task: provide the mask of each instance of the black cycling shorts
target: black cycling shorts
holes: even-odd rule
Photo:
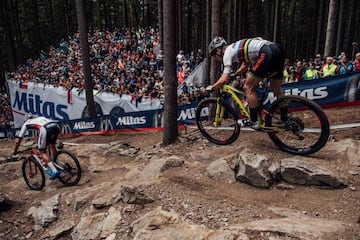
[[[285,54],[283,48],[279,44],[273,43],[268,45],[264,45],[259,52],[259,58],[257,62],[250,68],[250,72],[254,75],[261,78],[276,79],[283,79],[283,72],[285,60]]]
[[[50,123],[45,126],[45,127],[47,131],[47,139],[46,139],[48,144],[55,144],[57,139],[60,132],[60,128],[58,124],[56,123]]]

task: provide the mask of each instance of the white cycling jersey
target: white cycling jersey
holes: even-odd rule
[[[256,38],[242,39],[234,43],[229,45],[226,49],[224,53],[223,60],[224,68],[223,73],[231,73],[232,64],[236,62],[244,62],[249,63],[252,65],[258,61],[259,57],[259,52],[262,47],[267,44],[271,44],[271,42],[267,40],[258,37]]]
[[[29,119],[24,122],[24,123],[17,137],[22,138],[23,138],[28,130],[37,130],[39,131],[38,142],[38,149],[46,149],[47,144],[51,143],[55,143],[56,140],[59,133],[60,129],[56,121],[42,117],[35,117],[37,118]]]
[[[26,121],[24,123],[18,135],[18,137],[23,138],[28,130],[39,130],[47,124],[52,122],[56,122],[54,120],[48,119],[44,117],[37,117],[35,118],[29,119]]]

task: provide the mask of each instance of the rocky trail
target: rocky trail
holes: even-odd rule
[[[75,153],[82,165],[83,175],[79,185],[65,188],[58,180],[47,180],[45,188],[41,191],[30,191],[26,185],[21,175],[21,162],[4,162],[13,149],[13,141],[0,140],[0,239],[121,239],[125,240],[156,239],[206,239],[210,240],[235,239],[333,239],[360,240],[360,128],[353,128],[345,130],[333,130],[326,146],[317,153],[306,157],[296,156],[282,152],[270,140],[266,134],[254,132],[242,132],[239,139],[231,146],[216,146],[203,139],[195,128],[182,131],[178,143],[165,147],[161,147],[162,133],[128,133],[109,135],[85,136],[62,140],[65,148]],[[331,114],[331,122],[341,122],[342,115]],[[354,118],[360,115],[356,110]]]

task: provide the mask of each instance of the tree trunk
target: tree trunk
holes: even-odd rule
[[[18,1],[11,1],[11,4],[10,9],[16,9],[14,10],[16,11],[12,10],[12,11],[14,15],[13,18],[13,20],[14,18],[16,23],[14,29],[15,31],[13,32],[15,36],[16,40],[17,39],[15,43],[15,62],[16,66],[18,64],[24,63],[25,60],[24,59],[25,50],[23,38],[22,33],[22,29],[20,23],[20,18],[19,14]]]
[[[329,6],[328,17],[326,33],[325,46],[324,53],[324,57],[331,56],[335,55],[336,35],[338,11],[338,0],[330,0]]]
[[[280,30],[281,14],[281,7],[280,9],[281,4],[281,0],[274,0],[276,1],[275,3],[274,20],[274,27],[273,38],[273,42],[279,42],[280,40],[280,33],[279,28]]]
[[[214,0],[212,1],[211,14],[211,39],[212,39],[216,36],[220,36],[221,34],[221,17],[222,1],[220,0]],[[214,60],[216,59],[212,58],[211,57],[210,77],[210,84],[214,84],[217,81],[220,68],[220,63]]]
[[[264,33],[264,17],[263,13],[262,0],[252,0],[255,5],[254,8],[254,14],[255,30],[255,35],[265,34]]]
[[[344,39],[344,46],[347,46],[351,52],[352,53],[351,57],[352,61],[354,59],[354,55],[353,53],[355,50],[355,48],[353,48],[352,44],[356,38],[355,39],[354,31],[355,33],[354,29],[356,25],[356,18],[357,14],[356,13],[359,7],[358,4],[358,0],[354,0],[348,5],[350,6],[348,16],[348,21],[346,25],[346,29]]]
[[[206,43],[205,54],[207,63],[206,66],[206,81],[207,85],[209,85],[210,77],[210,72],[211,62],[210,57],[208,51],[208,45],[211,40],[211,1],[206,1]]]
[[[158,12],[159,24],[158,22],[159,26],[160,40],[160,49],[163,49],[163,37],[164,33],[163,26],[163,0],[158,0]]]
[[[89,50],[88,37],[87,33],[88,33],[84,9],[83,0],[76,0],[76,10],[77,14],[78,24],[80,35],[80,42],[81,52],[83,64],[82,68],[84,75],[86,96],[87,108],[88,116],[91,117],[95,117],[96,115],[95,106],[93,96],[93,86],[91,77],[90,66]]]
[[[234,4],[234,0],[230,0],[230,5],[229,10],[227,22],[228,21],[227,27],[228,25],[227,34],[227,41],[232,42],[234,39],[234,34],[236,26],[236,24],[234,24],[234,10],[235,12]]]
[[[197,18],[198,24],[198,28],[200,32],[200,35],[198,39],[197,39],[199,43],[197,46],[200,46],[200,49],[206,49],[207,45],[206,46],[207,41],[206,34],[206,27],[203,26],[207,26],[206,17],[207,16],[206,11],[206,0],[200,0],[200,10],[199,8],[200,14],[198,14],[198,20]]]
[[[339,12],[338,26],[337,31],[336,44],[336,48],[335,53],[336,55],[340,54],[340,52],[345,50],[344,47],[343,42],[344,44],[344,30],[345,12],[345,1],[343,0],[344,1],[340,1]]]
[[[165,96],[164,115],[164,125],[163,140],[162,144],[166,146],[173,143],[177,140],[178,135],[177,116],[177,88],[176,65],[176,48],[175,50],[177,36],[176,31],[176,18],[173,16],[176,16],[176,1],[164,1],[163,5],[164,9],[164,34],[163,38],[164,42],[164,89]]]
[[[54,28],[51,26],[56,26],[55,23],[54,17],[53,8],[52,0],[48,0],[48,6],[47,8],[49,13],[50,25],[51,27],[49,29],[49,40],[48,44],[53,44],[54,41],[55,43],[55,39],[57,39]],[[43,47],[45,46],[40,46]]]
[[[180,34],[177,34],[177,38],[178,38],[176,42],[177,42],[178,46],[174,47],[177,49],[183,49],[183,38],[182,40],[183,35],[182,22],[183,18],[182,5],[182,0],[173,0],[177,2],[176,9],[177,10],[176,12],[177,14],[172,17],[177,16],[175,19],[176,19],[177,32],[176,30],[176,32]],[[164,10],[165,12],[165,9]]]
[[[237,3],[239,4],[240,18],[237,20],[240,21],[239,27],[240,27],[238,36],[237,34],[236,36],[236,40],[237,40],[241,38],[245,38],[250,34],[249,29],[249,17],[248,0],[241,0]]]
[[[192,17],[193,13],[192,5],[192,1],[190,0],[186,1],[188,2],[187,7],[188,5],[188,11],[187,24],[187,34],[186,44],[187,42],[186,50],[189,54],[191,52],[192,48],[192,24],[193,26]]]
[[[8,13],[10,10],[7,1],[1,1],[1,14],[3,18],[3,28],[5,40],[6,50],[8,68],[11,72],[16,70],[16,60],[15,55],[16,55],[14,43],[16,42],[11,40],[14,39],[13,33],[13,29],[14,25],[12,24],[11,23],[10,17]],[[3,63],[1,66],[2,70],[3,68]],[[4,58],[2,61],[5,63]]]
[[[129,26],[128,13],[128,7],[127,0],[123,0],[123,15],[124,21],[123,19],[124,23],[124,26]]]
[[[41,41],[40,32],[41,32],[40,28],[39,15],[38,5],[38,1],[34,0],[32,2],[32,12],[33,16],[32,17],[34,25],[33,29],[34,33],[33,31],[35,42],[35,48],[33,54],[37,54],[40,53],[41,45],[40,47]]]
[[[323,34],[322,28],[322,24],[324,20],[323,21],[323,16],[324,0],[319,0],[317,6],[318,4],[317,23],[316,39],[315,54],[320,53],[320,47],[321,37]]]

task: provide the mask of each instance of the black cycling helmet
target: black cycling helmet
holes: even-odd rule
[[[225,39],[219,36],[216,36],[210,43],[208,47],[208,51],[210,56],[211,56],[215,55],[216,49],[217,49],[226,45],[227,43]]]

